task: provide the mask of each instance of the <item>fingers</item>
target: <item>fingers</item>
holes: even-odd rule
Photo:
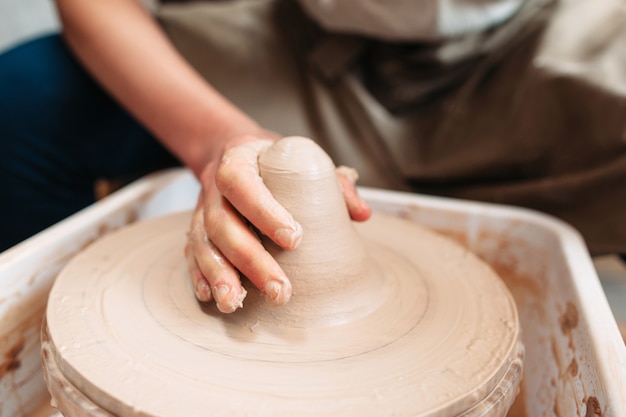
[[[216,190],[208,195],[204,206],[198,208],[194,214],[186,254],[188,267],[197,297],[200,301],[209,301],[214,298],[219,310],[226,313],[234,312],[238,308],[242,307],[246,292],[240,281],[240,273],[249,278],[251,282],[265,294],[270,302],[277,305],[282,305],[290,299],[292,292],[291,284],[278,264],[262,245],[259,239],[227,201]]]
[[[190,240],[185,247],[185,251],[184,251],[188,269],[192,280],[193,289],[198,300],[204,302],[209,302],[212,298],[210,287],[207,281],[199,267],[196,261],[193,249],[193,245]]]
[[[238,308],[242,307],[246,292],[241,284],[238,272],[234,267],[222,254],[205,232],[203,210],[199,207],[194,213],[188,244],[186,250],[187,264],[198,300],[207,302],[214,298],[218,308],[222,312],[229,313],[234,311]]]
[[[288,211],[276,201],[259,176],[258,159],[259,154],[274,142],[267,140],[262,140],[248,143],[232,148],[225,153],[215,175],[215,182],[222,195],[247,219],[262,233],[267,236],[283,249],[292,250],[296,248],[302,239],[302,229],[300,224],[296,222]]]
[[[344,166],[340,166],[336,168],[337,176],[341,190],[342,190],[351,218],[356,221],[366,221],[371,215],[371,208],[366,202],[359,197],[356,187],[356,182],[358,178],[358,174],[356,170],[352,168]]]
[[[230,261],[232,267],[248,278],[273,304],[282,305],[290,299],[292,292],[291,284],[278,264],[263,246],[257,236],[234,209],[230,203],[220,196],[211,199],[211,208],[204,213],[204,220],[209,239],[222,252],[224,257]]]

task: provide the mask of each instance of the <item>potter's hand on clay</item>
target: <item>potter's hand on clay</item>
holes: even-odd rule
[[[292,291],[291,284],[278,264],[262,245],[253,228],[272,239],[277,245],[286,250],[294,250],[302,238],[302,229],[287,210],[275,200],[260,178],[257,159],[260,153],[274,142],[276,138],[261,138],[250,136],[241,136],[229,143],[220,160],[208,164],[200,178],[202,189],[193,216],[185,252],[196,295],[200,301],[207,302],[214,299],[220,312],[230,313],[242,307],[246,292],[241,283],[239,273],[245,276],[274,304],[282,305],[290,299]],[[351,218],[361,222],[370,217],[370,208],[358,195],[355,187],[356,171],[350,168],[341,167],[336,170]]]

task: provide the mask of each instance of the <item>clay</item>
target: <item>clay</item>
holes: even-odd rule
[[[602,410],[600,406],[600,404],[597,398],[592,396],[587,398],[586,403],[586,412],[585,417],[602,417]]]
[[[293,138],[276,143],[259,157],[259,168],[261,177],[272,194],[292,215],[302,225],[304,238],[296,251],[283,251],[268,238],[262,238],[264,245],[281,266],[292,282],[293,296],[289,303],[279,310],[272,309],[271,316],[279,314],[281,323],[301,327],[330,324],[334,321],[352,321],[367,314],[376,309],[384,298],[385,285],[383,273],[371,257],[368,250],[352,224],[335,175],[335,167],[331,159],[310,140],[302,138]]]
[[[4,354],[4,358],[2,362],[0,362],[0,378],[3,378],[6,374],[14,371],[18,369],[21,365],[21,361],[18,356],[23,349],[25,343],[23,337]]]
[[[287,253],[265,242],[294,284],[292,300],[284,307],[273,307],[245,281],[248,296],[244,308],[228,316],[218,312],[215,306],[196,302],[182,253],[190,212],[133,224],[100,240],[78,255],[58,277],[49,299],[42,355],[52,396],[65,417],[105,415],[136,416],[307,416],[396,416],[480,415],[504,417],[518,390],[522,366],[518,316],[512,296],[490,267],[455,242],[405,220],[376,214],[365,224],[350,223],[334,174],[334,165],[310,140],[298,139],[282,140],[259,160],[262,176],[269,188],[303,226],[304,234],[300,249]]]
[[[25,417],[64,417],[59,414],[57,410],[51,406],[51,401],[49,397],[47,397],[41,401],[37,407],[33,412],[26,415]]]

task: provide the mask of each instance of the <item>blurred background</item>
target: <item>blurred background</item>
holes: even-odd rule
[[[20,42],[45,33],[49,33],[58,30],[59,24],[55,12],[53,4],[51,0],[0,0],[0,52]]]

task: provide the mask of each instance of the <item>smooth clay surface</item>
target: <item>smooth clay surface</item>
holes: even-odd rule
[[[286,253],[265,242],[293,282],[295,294],[285,307],[272,307],[246,282],[248,293],[243,309],[229,315],[220,314],[214,306],[196,302],[182,253],[191,214],[183,213],[137,223],[99,240],[75,258],[59,276],[50,295],[47,314],[48,339],[43,342],[49,385],[59,387],[51,395],[66,417],[103,415],[138,416],[457,416],[477,405],[504,415],[503,391],[509,401],[517,391],[522,352],[517,313],[512,297],[497,275],[473,254],[448,239],[408,221],[376,214],[364,224],[351,223],[335,178],[333,163],[312,142],[297,138],[281,142],[260,159],[262,176],[269,188],[303,226],[304,236],[300,249]],[[86,398],[85,406],[76,405],[77,397]]]

